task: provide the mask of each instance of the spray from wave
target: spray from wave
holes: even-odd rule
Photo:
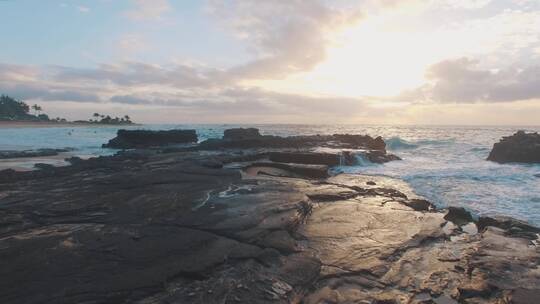
[[[390,150],[397,150],[414,149],[418,147],[418,145],[409,142],[398,137],[392,137],[386,140],[385,140],[387,147]]]

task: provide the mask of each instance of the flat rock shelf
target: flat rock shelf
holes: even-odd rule
[[[270,138],[273,144],[265,147],[260,138],[247,149],[244,136],[242,142],[234,145],[234,139],[197,148],[128,151],[112,156],[73,161],[70,167],[47,167],[31,172],[0,171],[0,277],[0,299],[5,303],[305,303],[534,303],[540,298],[540,250],[538,246],[538,228],[509,218],[473,218],[464,210],[436,210],[432,204],[418,196],[402,181],[384,177],[330,173],[337,159],[329,155],[314,154],[317,145],[295,148],[276,146],[276,138]],[[342,148],[350,151],[352,143],[348,137]],[[339,149],[339,141],[334,140],[327,144]],[[354,146],[365,152],[368,146]],[[387,155],[378,145],[380,155]]]

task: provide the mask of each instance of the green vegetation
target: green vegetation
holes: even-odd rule
[[[23,102],[10,97],[6,95],[0,95],[0,120],[8,120],[12,121],[16,120],[31,121],[48,121],[49,119],[46,114],[33,115],[29,113],[30,111],[30,106]],[[38,113],[43,109],[35,104],[32,108]],[[35,109],[39,107],[39,111]]]
[[[66,119],[58,117],[51,120],[47,114],[42,113],[43,109],[42,107],[36,104],[30,106],[24,102],[5,95],[0,95],[0,121],[40,121],[64,123],[68,122]],[[133,123],[128,115],[121,117],[112,117],[108,115],[104,115],[97,113],[93,114],[94,119],[74,121],[74,123],[110,124],[114,125],[121,124],[133,124]],[[29,113],[33,109],[34,114]]]
[[[114,117],[114,118],[108,115],[98,114],[100,113],[94,113],[93,115],[94,119],[90,119],[87,121],[75,121],[78,122],[83,122],[101,124],[133,124],[133,123],[128,115],[126,115],[122,117]]]

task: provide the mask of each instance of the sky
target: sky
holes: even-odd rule
[[[72,119],[89,119],[94,112],[113,115],[130,115],[134,121],[146,123],[268,123],[491,125],[540,125],[540,0],[161,0],[0,0],[0,92],[42,107],[51,116]]]

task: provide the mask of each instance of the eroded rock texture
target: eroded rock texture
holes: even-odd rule
[[[511,136],[505,137],[499,142],[494,144],[493,148],[488,157],[488,160],[503,163],[513,162],[532,163],[540,163],[540,134],[536,133],[526,133],[523,131],[519,131]]]
[[[388,178],[343,174],[327,177],[327,165],[284,162],[261,161],[270,152],[257,150],[238,154],[235,149],[214,151],[188,151],[173,153],[144,152],[122,153],[116,156],[74,161],[72,166],[27,172],[9,172],[10,176],[0,179],[0,277],[0,299],[5,303],[401,303],[536,303],[540,295],[540,255],[535,228],[517,221],[484,218],[478,223],[479,233],[467,222],[453,223],[445,219],[446,211],[436,211],[430,203],[414,195],[404,182]],[[315,176],[314,172],[324,172],[325,176]],[[294,159],[305,159],[303,154]]]

